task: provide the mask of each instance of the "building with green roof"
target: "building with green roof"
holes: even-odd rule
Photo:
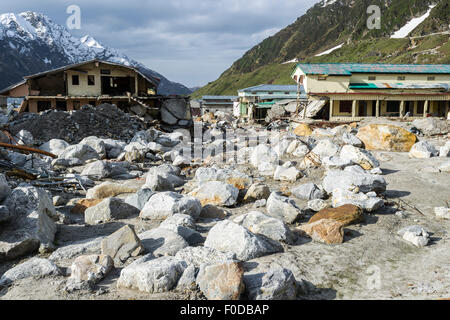
[[[296,82],[302,85],[309,100],[316,103],[318,101],[328,110],[329,120],[357,120],[367,117],[403,117],[407,115],[411,117],[425,117],[430,116],[447,117],[449,111],[450,91],[450,65],[419,65],[397,64],[368,64],[346,63],[323,63],[315,64],[299,63],[293,71],[291,76]]]

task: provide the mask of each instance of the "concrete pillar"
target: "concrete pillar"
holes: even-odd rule
[[[375,105],[376,111],[375,116],[378,117],[380,116],[380,100],[376,100],[376,107]]]
[[[412,116],[415,116],[417,113],[418,105],[418,101],[414,101],[414,105],[412,113]]]
[[[400,117],[403,117],[405,113],[404,110],[405,112],[405,102],[403,99],[400,103],[399,114],[400,112]]]
[[[426,116],[428,112],[429,105],[429,101],[427,100],[425,100],[424,105],[424,112],[423,117],[427,117]]]
[[[67,100],[67,106],[66,104],[67,108],[67,111],[71,111],[74,110],[73,100]]]
[[[33,113],[37,113],[38,111],[37,101],[33,99],[29,101],[29,112]]]
[[[450,101],[446,101],[445,113],[445,117],[448,118],[450,110]]]
[[[357,100],[353,100],[352,105],[352,118],[355,118],[357,114]]]
[[[332,120],[334,108],[334,100],[330,100],[330,105],[329,116],[329,120]]]

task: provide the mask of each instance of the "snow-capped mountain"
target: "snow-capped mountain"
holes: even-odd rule
[[[45,15],[33,12],[25,12],[18,14],[10,13],[0,14],[0,75],[0,89],[22,80],[23,76],[55,68],[96,58],[135,67],[145,74],[154,77],[162,79],[158,89],[159,94],[190,94],[191,90],[181,84],[170,81],[160,74],[114,49],[103,45],[88,34],[80,39],[76,38],[64,27],[55,23]]]

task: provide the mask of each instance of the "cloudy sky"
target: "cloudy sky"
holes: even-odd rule
[[[190,87],[203,85],[218,78],[232,63],[260,41],[292,23],[318,0],[94,0],[20,0],[2,0],[0,13],[12,12],[17,13],[30,10],[46,14],[55,22],[65,25],[69,16],[66,12],[67,6],[75,4],[81,8],[81,30],[71,30],[73,34],[78,37],[89,34],[105,45],[118,49],[132,58],[139,61],[173,81],[182,83]]]

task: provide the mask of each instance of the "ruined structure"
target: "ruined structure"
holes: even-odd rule
[[[98,106],[105,103],[114,104],[119,108],[125,111],[130,111],[148,121],[160,116],[167,123],[173,125],[188,125],[192,119],[187,97],[173,96],[162,96],[157,94],[157,89],[160,79],[153,77],[149,77],[133,67],[100,60],[91,60],[67,66],[24,77],[24,80],[7,88],[0,92],[0,96],[24,99],[18,111],[36,113],[51,109],[63,111],[78,110],[84,105]]]
[[[450,91],[450,65],[405,65],[383,64],[301,64],[297,65],[292,74],[293,79],[303,85],[310,101],[314,104],[315,109],[319,103],[321,108],[327,108],[330,120],[356,121],[366,117],[403,117],[407,115],[411,117],[424,117],[431,116],[446,117],[449,111]]]

